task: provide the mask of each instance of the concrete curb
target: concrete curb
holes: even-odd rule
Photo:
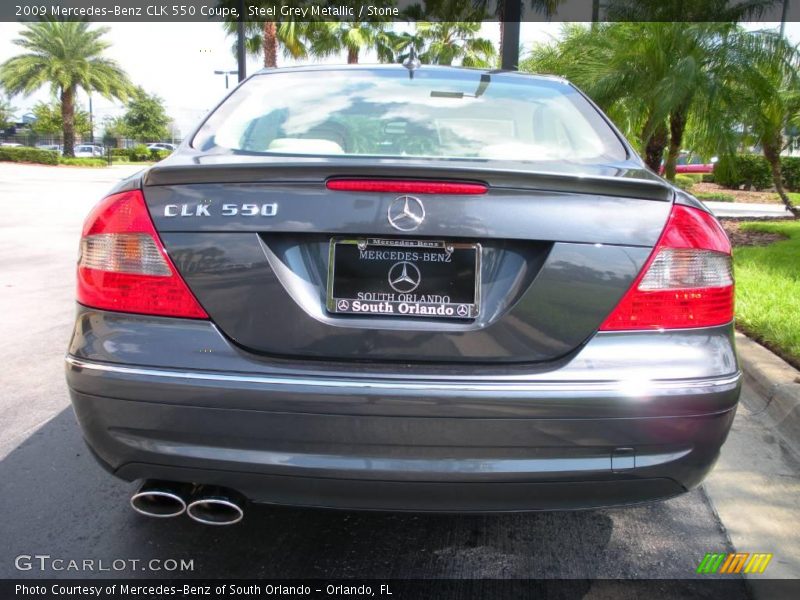
[[[762,405],[752,407],[755,413],[765,412],[774,422],[778,431],[793,448],[800,450],[800,372],[773,353],[737,331],[736,340],[739,360],[745,379],[759,394],[764,401]]]

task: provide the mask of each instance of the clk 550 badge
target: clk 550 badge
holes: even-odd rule
[[[237,204],[227,203],[220,206],[219,215],[224,217],[241,216],[254,216],[271,217],[276,216],[278,209],[278,203],[271,203],[257,204],[253,203]],[[197,204],[169,204],[165,205],[163,215],[166,217],[210,217],[215,211],[210,201]]]

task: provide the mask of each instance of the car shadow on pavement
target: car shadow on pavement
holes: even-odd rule
[[[0,538],[6,542],[0,552],[0,577],[49,577],[341,578],[690,578],[705,552],[728,552],[728,543],[702,492],[697,490],[671,501],[625,509],[483,515],[448,515],[357,512],[249,506],[242,523],[229,527],[202,526],[184,516],[172,519],[150,519],[134,513],[127,502],[136,485],[118,480],[100,468],[85,447],[71,409],[64,409],[0,461],[0,478],[4,493],[0,495]],[[90,571],[16,570],[15,557],[43,553],[55,558],[103,561],[107,569],[115,559],[140,559],[133,570],[129,564],[122,570]],[[149,559],[192,560],[193,569],[182,572],[146,570]]]

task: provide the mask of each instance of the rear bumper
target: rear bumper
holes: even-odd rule
[[[580,508],[634,503],[675,496],[698,484],[712,467],[732,423],[741,383],[727,328],[670,334],[596,336],[578,355],[551,372],[457,375],[415,369],[416,375],[380,374],[367,367],[357,374],[257,360],[232,348],[224,355],[221,338],[210,323],[83,311],[67,359],[67,377],[74,408],[89,447],[108,469],[123,479],[158,478],[234,487],[254,501],[307,506],[395,510],[478,511]],[[651,372],[676,372],[695,376],[658,380],[641,377],[648,360]],[[207,350],[218,351],[217,364],[240,368],[208,369]],[[184,368],[190,345],[203,368]],[[690,372],[686,356],[696,358],[701,351],[709,355]],[[166,350],[153,346],[164,333],[172,342]],[[628,380],[608,374],[630,373]],[[146,364],[159,356],[159,367]],[[658,346],[659,354],[642,354]],[[640,355],[639,364],[626,357]]]

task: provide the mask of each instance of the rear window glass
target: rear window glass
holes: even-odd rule
[[[559,81],[484,73],[479,71],[430,69],[423,67],[411,73],[406,70],[339,70],[280,72],[254,76],[210,116],[195,136],[192,146],[204,150],[221,149],[251,154],[278,155],[433,158],[463,160],[607,162],[626,158],[626,149],[599,113],[575,89]]]

